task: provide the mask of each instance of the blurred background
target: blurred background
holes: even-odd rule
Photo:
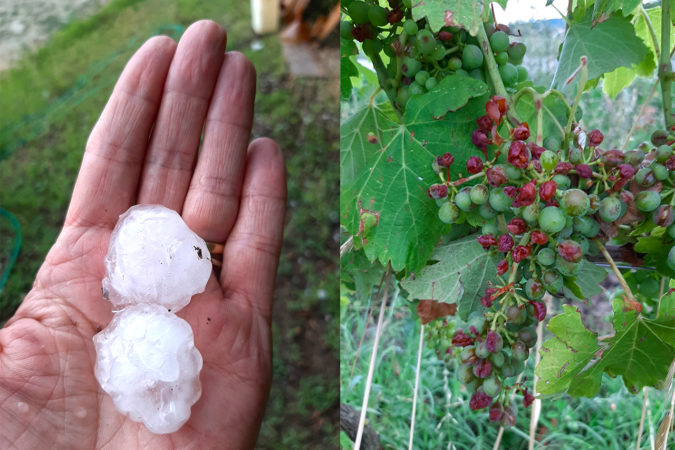
[[[259,77],[252,137],[272,136],[285,151],[288,174],[288,207],[283,251],[277,281],[273,328],[274,344],[274,382],[257,448],[333,448],[338,446],[338,370],[339,336],[337,248],[339,231],[338,216],[339,63],[337,29],[337,0],[252,0],[256,5],[266,7],[267,19],[252,20],[251,5],[248,1],[155,0],[0,0],[0,326],[12,315],[32,285],[36,272],[61,228],[87,138],[128,58],[152,35],[164,34],[178,40],[189,23],[209,17],[228,30],[228,50],[240,50],[254,62]]]

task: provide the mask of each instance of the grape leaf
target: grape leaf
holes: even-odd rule
[[[349,57],[341,57],[340,62],[340,90],[342,98],[347,98],[351,95],[352,87],[351,76],[357,76],[358,72],[355,66],[352,62]]]
[[[428,120],[429,116],[433,119],[439,119],[449,112],[454,112],[466,105],[471,98],[483,96],[488,93],[488,87],[484,82],[464,76],[454,75],[449,75],[442,80],[431,90],[423,95],[412,97],[406,105],[406,123],[414,123],[420,120]],[[419,117],[424,114],[426,117]]]
[[[575,297],[581,300],[590,298],[603,292],[601,284],[607,276],[607,271],[603,268],[584,259],[580,262],[579,277],[565,277],[564,284],[573,293]]]
[[[458,304],[458,314],[462,319],[466,319],[470,313],[481,308],[480,299],[488,283],[497,281],[496,265],[500,260],[483,249],[476,239],[476,235],[471,235],[464,238],[436,248],[431,259],[439,262],[427,266],[414,276],[401,281],[401,285],[413,298],[420,299],[434,300],[440,302]]]
[[[620,10],[626,15],[630,14],[640,4],[640,0],[596,0],[593,11],[593,24],[595,25],[605,21],[617,11]]]
[[[655,267],[660,274],[667,277],[675,277],[675,271],[669,267],[667,263],[670,246],[664,245],[664,241],[662,237],[658,236],[658,233],[652,233],[652,235],[644,237],[639,237],[634,247],[635,252],[646,253],[644,260],[645,265]]]
[[[657,66],[656,52],[653,39],[648,25],[643,14],[639,14],[635,21],[635,32],[649,50],[643,60],[635,66],[630,68],[626,67],[620,67],[609,73],[605,74],[603,84],[603,91],[614,99],[622,89],[630,85],[636,76],[651,76]],[[645,11],[654,30],[659,30],[661,25],[661,7],[655,7]],[[660,45],[660,33],[657,33],[656,38]],[[675,30],[673,30],[673,37],[675,37]],[[671,36],[671,43],[673,39]]]
[[[341,125],[341,223],[355,238],[356,248],[362,247],[370,260],[378,259],[384,266],[390,261],[394,271],[406,270],[414,272],[423,267],[443,233],[450,228],[437,218],[438,205],[425,194],[428,186],[439,181],[431,166],[434,157],[451,150],[455,156],[455,162],[450,171],[453,176],[466,168],[466,161],[473,154],[483,154],[471,143],[471,133],[476,127],[475,118],[482,113],[487,94],[482,95],[481,83],[466,77],[454,81],[457,87],[443,95],[453,95],[449,105],[460,110],[448,112],[441,120],[433,117],[439,110],[437,103],[419,98],[407,104],[404,124],[400,123],[389,104],[375,106],[370,105],[355,114]],[[375,226],[366,232],[365,225],[375,217]]]
[[[466,29],[471,35],[475,36],[478,32],[479,27],[482,26],[482,15],[484,0],[465,1],[467,0],[427,0],[420,2],[414,2],[412,9],[413,19],[417,21],[423,18],[427,19],[433,32],[437,32],[444,26],[460,27]]]
[[[392,120],[380,106],[368,106],[345,123],[342,128],[341,145],[342,170],[341,175],[341,224],[355,237],[355,244],[362,245],[369,260],[377,259],[384,265],[391,261],[393,270],[398,272],[404,268],[413,271],[424,266],[440,236],[448,228],[437,217],[438,207],[426,192],[427,187],[438,179],[430,166],[435,156],[410,134],[405,126]],[[368,238],[359,243],[360,231],[363,227],[362,217],[364,213],[377,215],[377,224],[370,232]]]
[[[633,310],[624,311],[624,300],[615,299],[612,304],[614,314],[613,323],[615,335],[606,340],[598,341],[595,334],[587,330],[582,324],[579,311],[575,307],[564,306],[564,312],[550,320],[548,327],[554,336],[543,344],[541,352],[542,358],[535,371],[540,378],[537,384],[537,391],[545,395],[567,391],[570,395],[592,397],[598,393],[603,371],[614,377],[620,375],[629,391],[636,393],[644,386],[657,386],[665,377],[675,352],[675,318],[648,319]]]
[[[385,272],[385,268],[377,262],[370,262],[362,251],[351,251],[340,258],[341,272],[341,281],[349,285],[353,285],[357,296],[362,295],[366,295],[365,301],[376,286],[378,286]]]
[[[580,64],[580,58],[585,55],[588,59],[588,79],[592,80],[614,70],[618,67],[630,67],[643,61],[648,51],[642,40],[635,35],[635,31],[629,19],[618,15],[614,16],[592,28],[592,10],[588,10],[582,21],[572,24],[568,30],[565,38],[559,59],[559,63],[552,83],[552,87],[566,94],[574,93],[580,78],[579,74],[567,85],[565,84],[570,76],[576,71]]]

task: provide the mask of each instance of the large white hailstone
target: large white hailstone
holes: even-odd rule
[[[113,309],[118,310],[129,304],[152,303],[163,305],[172,312],[176,312],[188,304],[193,295],[203,292],[212,270],[212,262],[205,241],[188,228],[178,213],[160,205],[135,205],[122,214],[111,236],[108,252],[105,259],[106,273],[102,283],[104,296],[113,304]]]
[[[186,321],[167,311],[165,307],[151,304],[139,304],[126,307],[114,315],[110,324],[93,338],[96,351],[95,375],[103,390],[112,397],[115,407],[134,421],[141,422],[153,433],[162,434],[175,432],[189,419],[192,405],[197,402],[201,394],[199,375],[203,363],[201,355],[194,345],[192,329]]]

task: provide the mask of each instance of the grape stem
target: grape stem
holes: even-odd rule
[[[569,137],[577,108],[580,102],[588,76],[587,63],[587,58],[583,55],[580,59],[580,66],[575,72],[567,81],[568,84],[581,71],[581,78],[579,82],[576,96],[571,108],[570,114],[565,129],[564,137],[565,141],[564,143],[565,147],[569,147]]]
[[[620,271],[616,265],[613,259],[603,244],[599,240],[595,240],[595,242],[598,247],[608,263],[613,273],[615,274],[629,301],[633,302],[637,302],[636,301],[631,290]]]
[[[372,54],[367,56],[371,57],[370,58],[377,75],[380,87],[384,90],[388,97],[391,103],[394,105],[396,104],[396,95],[394,90],[386,87],[388,85],[389,79],[386,69],[379,55],[380,54]]]
[[[670,48],[671,4],[671,0],[661,0],[661,7],[662,14],[661,23],[661,55],[658,72],[659,78],[661,84],[662,98],[665,127],[669,131],[673,124],[672,101],[671,95],[672,73],[673,73],[669,50]]]
[[[497,63],[495,59],[488,40],[484,24],[478,28],[477,38],[484,54],[488,73],[496,94],[507,99],[507,93],[503,83],[499,72]]]

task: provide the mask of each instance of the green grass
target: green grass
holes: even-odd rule
[[[572,398],[566,395],[544,400],[539,424],[539,442],[534,448],[561,449],[623,449],[635,446],[642,405],[642,395],[632,396],[625,388],[622,381],[605,376],[601,393],[597,398]],[[412,316],[403,298],[397,297],[386,312],[385,327],[380,340],[368,411],[368,421],[378,433],[385,449],[402,449],[408,441],[419,337],[419,322]],[[433,351],[425,347],[423,351],[414,440],[416,449],[446,448],[467,449],[492,449],[499,429],[487,419],[487,411],[471,411],[468,405],[470,394],[454,377],[454,362],[447,365],[438,359]],[[365,324],[369,306],[362,301],[351,298],[341,321],[341,372],[340,387],[341,401],[360,409],[371,352],[378,306],[369,324],[364,343],[359,351],[358,346]],[[517,396],[518,420],[516,426],[504,432],[501,449],[527,449],[530,411],[522,406],[522,396]],[[655,431],[665,409],[665,393],[651,389],[650,394],[651,424]],[[642,438],[642,448],[649,448],[649,421]],[[534,356],[529,361],[530,386]],[[358,360],[351,377],[352,366],[358,352]]]
[[[250,29],[250,2],[212,2],[204,0],[114,0],[95,15],[62,28],[42,49],[23,58],[18,67],[0,74],[0,204],[18,218],[23,232],[23,244],[16,264],[0,297],[0,325],[11,315],[32,285],[36,272],[60,230],[88,136],[129,56],[151,35],[167,34],[178,40],[184,29],[196,19],[211,18],[228,29],[228,48],[246,53],[258,70],[258,92],[253,137],[266,135],[276,139],[285,151],[287,162],[289,202],[283,250],[277,281],[273,331],[275,349],[274,384],[257,448],[337,448],[337,391],[339,339],[338,328],[338,278],[336,265],[338,218],[337,210],[338,162],[338,122],[339,106],[332,80],[292,80],[287,76],[278,36],[255,37]],[[1,221],[0,264],[4,263],[12,241],[5,238],[6,225]],[[257,39],[263,47],[255,52],[249,45]]]

